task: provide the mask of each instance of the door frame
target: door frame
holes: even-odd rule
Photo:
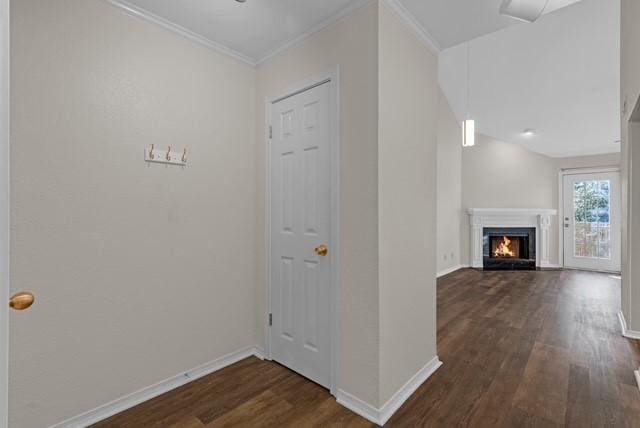
[[[564,249],[565,240],[564,237],[564,181],[565,176],[586,174],[609,173],[621,173],[620,167],[616,166],[603,166],[601,167],[571,168],[561,169],[559,172],[559,182],[558,217],[558,240],[559,246],[558,248],[559,264],[562,268],[566,268],[565,264]],[[622,189],[620,188],[620,213],[620,222],[622,222]],[[619,187],[621,187],[621,183],[619,183]]]
[[[0,0],[0,129],[0,428],[8,428],[8,385],[9,333],[9,308],[8,304],[10,291],[9,260],[9,237],[10,233],[9,214],[10,210],[9,203],[9,154],[10,130],[9,126],[10,110],[10,99],[9,95],[10,85],[10,7],[9,0]]]
[[[340,130],[339,116],[340,109],[339,94],[339,66],[334,69],[314,75],[270,96],[265,99],[265,212],[265,258],[264,262],[265,282],[265,306],[264,321],[265,343],[265,358],[272,361],[271,337],[270,333],[269,316],[272,310],[271,305],[271,294],[272,290],[271,277],[271,151],[271,141],[270,134],[272,107],[274,103],[306,91],[323,84],[329,84],[329,100],[330,110],[329,114],[330,156],[330,177],[331,195],[330,236],[332,247],[329,253],[331,268],[330,275],[331,281],[329,294],[330,346],[330,360],[329,389],[331,394],[336,396],[338,389],[337,369],[338,341],[338,328],[337,303],[339,276],[339,188],[339,166]]]

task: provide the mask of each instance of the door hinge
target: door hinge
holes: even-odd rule
[[[273,322],[273,317],[271,312],[269,315],[269,326],[272,326]]]
[[[273,130],[272,126],[269,126],[269,139],[272,139],[273,137]]]

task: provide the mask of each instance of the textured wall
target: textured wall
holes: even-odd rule
[[[46,427],[255,342],[255,263],[256,232],[254,115],[255,93],[253,69],[96,0],[12,1],[11,289],[35,291],[37,303],[29,312],[11,314],[10,427]],[[185,168],[144,163],[143,148],[153,142],[159,147],[189,148],[189,165]]]
[[[258,68],[256,105],[257,109],[256,143],[258,182],[257,204],[259,213],[264,212],[265,188],[264,104],[266,97],[280,94],[293,85],[325,71],[331,71],[339,66],[340,126],[340,201],[340,217],[338,319],[339,326],[338,349],[338,387],[374,405],[378,398],[378,276],[377,145],[378,85],[377,56],[378,4],[374,3],[357,11],[269,61]],[[258,316],[258,332],[264,332],[264,234],[259,234],[260,242],[256,247],[259,304],[256,309]],[[261,216],[257,231],[265,230]],[[265,339],[260,333],[260,343]]]
[[[438,100],[439,92],[437,81],[437,55],[429,51],[397,16],[381,2],[379,17],[379,136],[378,156],[379,180],[378,190],[379,222],[380,351],[380,406],[384,405],[387,400],[421,369],[436,356],[436,246],[436,181]]]
[[[444,94],[440,90],[438,104],[437,186],[437,271],[442,272],[461,264],[461,222],[468,218],[462,211],[462,166],[461,125],[452,111]]]

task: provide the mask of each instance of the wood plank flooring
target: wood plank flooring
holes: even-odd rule
[[[622,338],[617,317],[620,305],[620,281],[610,275],[575,271],[509,272],[482,272],[466,268],[438,280],[438,353],[444,364],[402,407],[385,426],[394,427],[640,427],[640,393],[633,374],[634,368],[640,367],[640,342]],[[277,364],[250,358],[177,389],[95,425],[101,428],[156,427],[186,428],[239,427],[371,427],[370,423],[337,404],[326,390]]]

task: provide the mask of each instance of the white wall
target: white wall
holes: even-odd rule
[[[620,157],[618,153],[570,158],[551,158],[528,150],[517,145],[503,142],[478,134],[476,134],[476,146],[462,149],[462,208],[464,213],[470,208],[546,208],[558,209],[559,173],[561,169],[584,167],[609,166],[619,166]],[[550,246],[550,263],[557,266],[560,262],[559,253],[559,243],[558,220],[557,216],[552,220]],[[469,264],[469,223],[467,215],[463,213],[462,228],[462,256],[463,264]]]
[[[265,98],[280,94],[288,88],[319,73],[339,68],[340,137],[339,258],[338,324],[338,387],[373,405],[378,402],[379,377],[378,256],[378,58],[378,3],[374,2],[339,21],[259,67],[257,74],[257,121],[254,150],[258,156],[255,163],[258,190],[256,196],[257,213],[264,213],[265,187],[265,125],[264,108]],[[257,229],[259,242],[256,246],[257,294],[260,298],[256,310],[258,317],[257,328],[260,343],[264,342],[264,262],[264,218],[260,214]]]
[[[635,109],[640,105],[638,101],[640,96],[640,29],[637,24],[640,20],[640,3],[636,0],[622,0],[621,49],[621,81],[622,117],[621,121],[622,133],[623,167],[622,181],[623,185],[623,246],[622,263],[623,267],[622,282],[622,307],[629,330],[640,331],[640,214],[640,199],[637,195],[640,188],[640,175],[638,171],[640,163],[640,124],[640,110]],[[630,120],[637,122],[633,124],[634,131],[632,139],[630,133]]]
[[[379,19],[379,129],[378,167],[380,322],[380,391],[379,406],[383,404],[415,374],[436,356],[436,249],[433,244],[436,240],[436,164],[438,107],[437,56],[428,50],[385,3],[381,3]]]
[[[31,311],[11,315],[10,382],[10,427],[45,427],[256,342],[255,311],[256,186],[254,129],[255,69],[129,15],[99,0],[19,1],[12,2],[11,269],[12,290],[33,290],[37,300]],[[159,149],[189,147],[189,165],[184,168],[144,163],[143,148],[154,142]]]
[[[441,273],[457,267],[461,264],[461,222],[466,219],[466,215],[462,211],[462,161],[461,126],[451,109],[446,98],[443,93],[439,90],[438,107],[437,190],[437,272]]]

